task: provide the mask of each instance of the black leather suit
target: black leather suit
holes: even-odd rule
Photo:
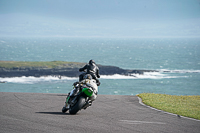
[[[96,80],[98,84],[99,80],[96,78],[100,78],[99,72],[99,68],[98,67],[94,62],[93,60],[90,60],[89,64],[87,64],[82,68],[79,69],[80,73],[81,72],[85,70],[87,70],[86,73],[81,74],[79,77],[79,81],[83,80],[84,75],[86,74],[90,74],[92,77],[92,78]]]

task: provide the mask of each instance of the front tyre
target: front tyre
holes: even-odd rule
[[[72,114],[76,114],[80,109],[81,111],[81,109],[85,103],[85,98],[84,97],[80,97],[76,104],[72,107],[69,109],[69,113]]]
[[[67,110],[64,106],[62,109],[62,113],[65,113],[68,109]]]

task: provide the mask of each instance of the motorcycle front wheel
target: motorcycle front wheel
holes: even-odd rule
[[[80,109],[81,111],[81,109],[85,103],[85,98],[84,97],[80,97],[76,104],[72,107],[70,107],[69,112],[71,114],[76,114]]]

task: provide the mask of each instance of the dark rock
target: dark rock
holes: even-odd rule
[[[10,69],[6,68],[0,68],[0,77],[14,77],[29,76],[33,76],[37,77],[44,76],[55,75],[71,77],[78,77],[80,74],[79,70],[80,66],[69,65],[67,66],[60,66],[55,68],[39,67],[15,67]],[[124,69],[114,66],[108,66],[98,65],[98,66],[100,70],[100,75],[111,75],[118,74],[125,75],[129,75],[133,73],[142,74],[145,72],[152,72],[155,70],[128,70]]]

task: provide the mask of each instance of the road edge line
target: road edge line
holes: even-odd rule
[[[149,108],[153,110],[154,110],[165,113],[166,114],[167,114],[179,117],[179,118],[183,118],[196,121],[200,122],[200,120],[196,119],[183,116],[181,116],[177,114],[175,114],[161,110],[154,108],[143,103],[141,98],[137,96],[139,101],[139,105],[140,103],[141,105]]]

